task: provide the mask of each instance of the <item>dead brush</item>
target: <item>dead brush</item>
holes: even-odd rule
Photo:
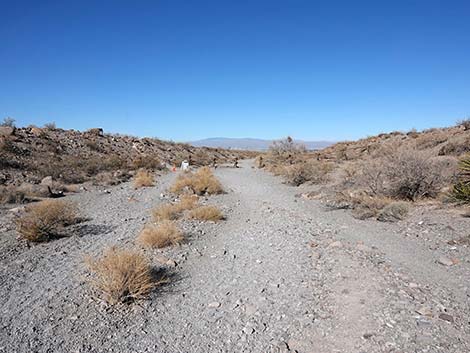
[[[152,247],[161,248],[173,245],[177,245],[181,243],[184,239],[183,235],[181,231],[174,222],[166,220],[156,225],[148,225],[144,227],[138,238],[139,243],[145,246]]]
[[[218,179],[214,176],[211,170],[207,167],[203,167],[193,174],[189,172],[181,174],[177,179],[173,185],[171,186],[170,191],[178,195],[180,195],[189,192],[199,195],[209,194],[210,195],[223,193],[224,191],[222,186]]]
[[[154,281],[152,274],[152,269],[148,260],[140,253],[133,251],[112,247],[106,251],[101,258],[95,259],[89,257],[84,260],[92,275],[91,284],[103,299],[110,304],[126,303],[146,298],[158,283]]]
[[[140,169],[136,174],[134,180],[134,184],[135,188],[145,187],[149,187],[154,185],[154,178],[152,174],[147,170],[143,169]]]
[[[67,226],[77,223],[79,221],[77,208],[75,204],[69,201],[59,200],[46,200],[30,205],[26,207],[25,211],[16,221],[17,230],[21,237],[30,242],[42,242],[50,240],[54,238],[60,237],[62,229]]]
[[[175,220],[179,218],[184,211],[190,210],[194,208],[198,204],[198,199],[197,195],[181,195],[179,202],[172,204],[165,204],[155,208],[152,212],[153,217],[156,222],[166,220]]]
[[[216,222],[224,219],[224,217],[222,213],[217,207],[213,206],[200,206],[190,211],[188,215],[188,218],[193,219],[195,219],[203,221],[211,221]]]

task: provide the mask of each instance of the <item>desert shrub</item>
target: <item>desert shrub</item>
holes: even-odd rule
[[[291,185],[298,186],[307,182],[309,182],[317,184],[326,182],[328,178],[328,175],[332,168],[330,164],[324,162],[312,161],[307,161],[309,162],[298,163],[291,165],[285,167],[284,176],[287,183]]]
[[[222,213],[217,207],[213,206],[200,206],[190,211],[188,217],[191,219],[195,219],[205,221],[213,221],[215,222],[223,219],[224,217]]]
[[[452,199],[457,202],[468,204],[470,203],[470,156],[469,156],[462,159],[459,163],[459,170],[460,170],[457,181],[453,187],[451,194]]]
[[[407,151],[405,152],[400,152],[391,159],[389,161],[388,167],[386,171],[389,184],[389,192],[390,196],[402,199],[413,200],[424,197],[435,197],[442,188],[450,182],[453,172],[452,162],[447,159],[436,159],[427,153],[414,151]]]
[[[393,202],[385,206],[379,213],[377,219],[381,221],[388,222],[394,222],[399,220],[403,220],[407,215],[409,211],[409,205],[405,202],[400,201],[396,202]]]
[[[180,195],[189,192],[198,195],[210,194],[208,195],[223,193],[223,189],[221,184],[208,167],[204,167],[199,169],[196,173],[187,172],[180,174],[172,186],[171,185],[170,191],[176,194]]]
[[[221,184],[217,178],[216,178],[208,167],[201,167],[194,175],[194,180],[193,185],[194,192],[198,195],[202,195],[207,194],[211,195],[223,193],[223,189]]]
[[[439,149],[439,155],[444,156],[451,155],[456,156],[460,156],[468,152],[470,152],[470,137],[468,136],[466,137],[456,138],[449,141]]]
[[[413,200],[424,197],[435,197],[441,189],[449,183],[453,177],[455,166],[454,160],[448,158],[434,157],[427,152],[414,150],[406,151],[400,150],[387,156],[364,162],[361,167],[361,173],[357,180],[358,184],[368,189],[371,194],[376,195],[382,195],[400,199]]]
[[[21,237],[31,242],[40,242],[47,241],[60,236],[63,228],[78,221],[78,211],[76,206],[72,202],[61,200],[46,200],[27,206],[24,213],[16,220],[17,230]]]
[[[138,242],[145,246],[161,248],[168,246],[180,244],[183,240],[183,234],[174,222],[167,220],[165,220],[156,225],[148,225],[144,227],[138,238]]]
[[[197,204],[199,200],[199,199],[197,195],[182,195],[176,205],[180,211],[184,211],[193,209]]]
[[[177,203],[169,204],[165,204],[155,208],[152,212],[153,217],[156,222],[164,220],[175,220],[179,218],[184,211],[190,210],[194,208],[198,203],[198,199],[197,195],[182,195]]]
[[[120,249],[113,247],[106,251],[102,257],[97,259],[87,258],[86,261],[87,266],[92,275],[91,283],[105,301],[111,304],[126,303],[136,300],[146,298],[157,284],[152,277],[152,269],[148,260],[140,253],[133,251]]]
[[[157,221],[170,220],[174,220],[178,218],[180,213],[180,209],[178,208],[176,204],[165,204],[155,208],[152,212],[152,214],[156,222]]]
[[[136,174],[134,178],[134,184],[135,188],[146,187],[153,186],[154,184],[154,178],[152,174],[147,170],[143,169],[140,169]]]
[[[97,141],[91,140],[86,140],[85,142],[85,146],[89,148],[92,151],[98,152],[102,152],[102,148],[101,147],[98,143]]]
[[[304,145],[293,142],[295,141],[289,136],[286,138],[281,140],[273,141],[269,148],[267,157],[272,161],[281,162],[286,162],[286,161],[290,162],[294,160],[298,155],[306,152],[306,149]]]

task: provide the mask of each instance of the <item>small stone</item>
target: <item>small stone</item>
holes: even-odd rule
[[[450,259],[443,256],[442,256],[438,259],[438,263],[445,266],[450,266],[454,265],[454,262]]]
[[[343,246],[342,242],[340,241],[336,241],[332,242],[329,246],[329,247],[334,248],[342,248]]]
[[[211,308],[218,308],[222,305],[221,304],[220,302],[212,302],[208,304],[208,307]]]
[[[363,333],[363,338],[365,339],[369,339],[375,334],[371,333],[365,333],[364,335]]]
[[[440,315],[439,313],[439,318],[442,320],[453,323],[454,321],[454,320],[453,316],[450,315],[446,313],[441,313]]]
[[[170,267],[176,268],[177,267],[177,263],[174,260],[170,259],[164,263],[166,264],[166,265]]]
[[[429,317],[432,317],[432,311],[429,307],[423,306],[418,309],[415,311],[421,315]]]
[[[52,186],[53,184],[53,180],[52,176],[46,176],[46,177],[42,179],[40,183],[41,185]]]

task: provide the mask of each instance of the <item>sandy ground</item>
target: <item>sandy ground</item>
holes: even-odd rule
[[[295,197],[302,189],[286,186],[279,179],[251,167],[247,160],[240,169],[220,168],[216,173],[229,193],[209,198],[206,203],[219,205],[228,219],[218,224],[183,222],[188,241],[180,247],[163,250],[142,250],[171,281],[154,292],[150,299],[130,306],[110,308],[95,298],[86,282],[87,276],[83,262],[84,255],[98,255],[111,244],[134,249],[136,235],[149,218],[151,208],[166,201],[165,191],[175,177],[174,173],[163,176],[156,187],[134,190],[130,183],[110,188],[109,192],[91,191],[68,197],[78,202],[83,213],[89,220],[71,229],[69,237],[29,247],[17,240],[11,221],[11,212],[2,211],[0,218],[0,352],[270,352],[328,353],[333,352],[470,352],[469,296],[470,262],[468,245],[451,242],[470,234],[470,221],[449,210],[418,208],[407,220],[392,224],[356,220],[345,210],[329,211],[318,201]],[[162,265],[167,259],[173,259],[178,266]]]

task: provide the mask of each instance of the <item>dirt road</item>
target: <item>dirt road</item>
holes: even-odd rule
[[[164,269],[172,281],[152,294],[151,299],[126,308],[111,309],[92,297],[84,279],[83,255],[97,255],[109,245],[136,247],[134,240],[147,219],[151,208],[165,201],[164,195],[175,174],[170,174],[161,178],[157,187],[133,190],[130,184],[110,188],[109,193],[94,191],[72,196],[89,219],[74,230],[70,237],[43,244],[27,247],[16,240],[6,211],[0,217],[4,225],[0,241],[0,352],[257,352],[285,352],[316,353],[343,352],[470,352],[469,262],[468,247],[453,249],[460,261],[452,267],[438,263],[444,250],[409,234],[420,232],[418,225],[407,223],[389,224],[354,219],[345,211],[328,211],[319,202],[295,197],[299,189],[283,185],[279,179],[251,167],[247,160],[240,169],[220,168],[216,173],[229,193],[207,199],[207,203],[219,205],[228,219],[218,224],[183,223],[188,240],[182,247],[159,251],[143,250],[154,263]],[[430,239],[438,228],[419,224]],[[163,257],[175,260],[177,267],[159,265]],[[456,229],[469,229],[469,221],[462,219]],[[449,233],[440,231],[438,240]]]

